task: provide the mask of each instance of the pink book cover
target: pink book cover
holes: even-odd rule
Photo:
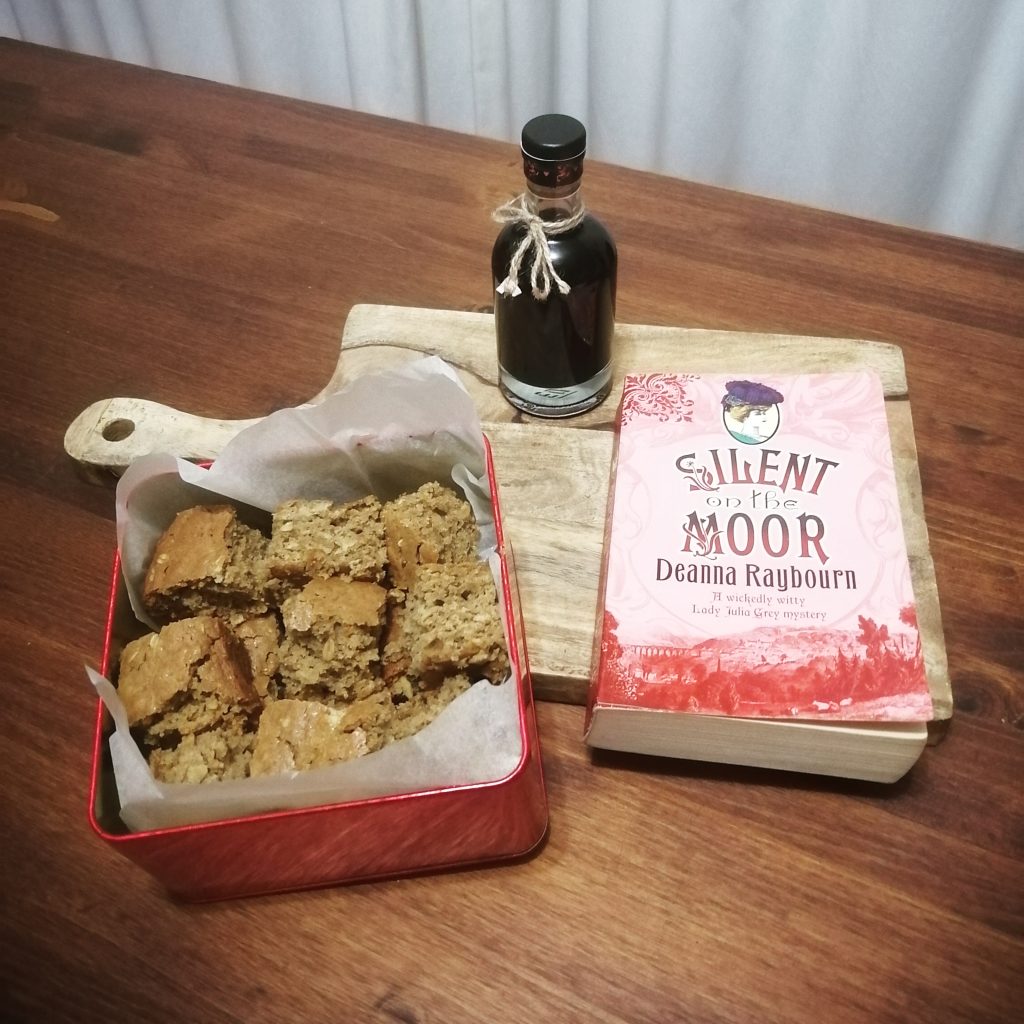
[[[871,371],[796,375],[627,375],[620,412],[616,470],[610,504],[591,704],[726,716],[849,721],[926,721],[932,718],[880,379]]]

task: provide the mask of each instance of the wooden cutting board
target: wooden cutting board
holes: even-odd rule
[[[540,698],[583,704],[587,693],[618,392],[596,409],[566,421],[541,420],[519,413],[506,403],[497,389],[493,317],[487,314],[360,304],[352,309],[345,326],[338,362],[330,381],[310,402],[319,401],[359,375],[400,365],[425,354],[437,354],[454,366],[474,400],[492,445],[507,534],[515,553],[536,695]],[[928,678],[939,720],[950,718],[952,702],[933,565],[930,557],[903,356],[898,346],[862,340],[755,334],[618,324],[615,337],[615,380],[628,372],[787,373],[874,369],[883,383]],[[119,473],[136,457],[160,450],[192,459],[213,458],[237,432],[255,420],[210,420],[136,398],[114,398],[92,404],[67,428],[66,451],[84,467]]]

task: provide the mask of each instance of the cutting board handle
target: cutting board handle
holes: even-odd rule
[[[254,419],[224,420],[195,416],[155,402],[134,398],[112,398],[93,403],[77,416],[66,431],[64,441],[66,452],[86,469],[121,474],[134,459],[155,452],[167,452],[192,460],[211,459],[241,430],[259,420]]]

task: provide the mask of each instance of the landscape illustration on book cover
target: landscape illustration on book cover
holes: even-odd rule
[[[859,721],[923,721],[932,717],[880,380],[872,372],[754,377],[652,374],[626,376],[621,410],[616,475],[611,507],[596,695],[601,704],[730,716]]]

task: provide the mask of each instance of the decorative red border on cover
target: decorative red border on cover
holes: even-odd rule
[[[692,379],[692,375],[653,373],[626,376],[622,399],[621,422],[626,423],[636,418],[643,417],[656,419],[662,422],[691,422],[693,401],[686,395],[686,384]]]

